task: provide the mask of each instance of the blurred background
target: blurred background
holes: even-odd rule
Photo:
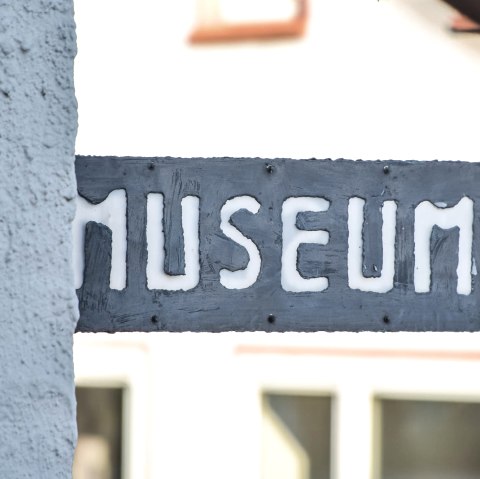
[[[147,0],[75,0],[78,43],[75,78],[79,110],[77,154],[198,157],[203,156],[323,158],[480,161],[478,113],[480,109],[480,34],[452,30],[477,30],[477,26],[439,0]],[[480,334],[421,333],[301,334],[246,333],[198,334],[76,334],[74,340],[79,436],[73,479],[201,478],[316,479],[471,479],[480,477]]]

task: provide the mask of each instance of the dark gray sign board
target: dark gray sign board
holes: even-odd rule
[[[136,331],[208,331],[480,331],[480,288],[476,274],[476,264],[480,258],[479,214],[480,194],[480,164],[455,162],[380,161],[259,159],[216,158],[212,159],[80,157],[75,160],[79,195],[92,204],[102,203],[113,190],[124,189],[127,198],[126,217],[127,223],[126,286],[121,290],[110,289],[109,282],[112,255],[111,232],[105,225],[91,222],[86,225],[83,286],[77,290],[81,317],[76,331],[105,332]],[[199,281],[192,289],[171,291],[147,287],[147,195],[160,192],[164,199],[164,269],[168,276],[185,273],[185,263],[181,200],[187,196],[199,198]],[[430,237],[431,286],[427,292],[419,292],[415,282],[415,214],[419,205],[426,201],[445,209],[452,208],[466,197],[473,206],[471,260],[471,290],[459,295],[457,273],[461,231],[458,227],[444,229],[434,225]],[[362,275],[366,278],[380,278],[382,270],[382,206],[391,200],[396,203],[394,268],[392,288],[385,292],[357,290],[349,285],[348,249],[349,245],[349,203],[352,198],[362,198],[365,204],[362,231]],[[329,285],[321,291],[287,291],[282,286],[282,251],[284,236],[281,213],[287,199],[300,198],[321,198],[329,202],[328,210],[320,212],[300,212],[296,217],[296,231],[328,231],[328,244],[303,243],[299,245],[296,268],[302,279],[326,277]],[[251,259],[246,249],[224,234],[220,226],[222,208],[228,200],[240,196],[250,196],[260,204],[256,214],[242,208],[231,216],[229,223],[257,246],[262,261],[255,283],[242,289],[228,289],[220,283],[220,270],[237,271],[246,268]]]

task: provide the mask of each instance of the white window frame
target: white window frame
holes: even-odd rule
[[[122,436],[122,479],[134,479],[138,477],[147,477],[148,443],[148,407],[146,403],[149,397],[148,362],[147,351],[143,343],[130,340],[124,342],[112,341],[110,335],[98,334],[75,334],[74,339],[74,355],[75,385],[79,387],[123,387]]]
[[[250,376],[252,390],[256,396],[258,412],[257,428],[262,429],[262,399],[264,393],[276,392],[301,395],[310,394],[332,397],[332,424],[331,463],[332,479],[379,479],[378,454],[374,456],[375,441],[378,436],[375,429],[379,424],[376,415],[377,399],[396,399],[480,402],[480,382],[471,379],[480,376],[480,353],[477,346],[472,347],[479,338],[475,335],[460,338],[460,334],[423,335],[404,333],[400,339],[397,335],[372,334],[351,336],[347,340],[333,341],[321,335],[313,336],[299,342],[266,341],[262,344],[245,343],[236,349],[242,364],[244,376]],[[258,460],[258,471],[261,471],[261,456]]]

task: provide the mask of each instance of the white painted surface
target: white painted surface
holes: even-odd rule
[[[228,200],[223,206],[220,213],[221,217],[221,221],[220,228],[225,235],[246,249],[249,257],[249,262],[246,268],[241,270],[233,271],[225,269],[220,270],[220,283],[228,289],[243,289],[252,286],[256,281],[260,272],[261,264],[261,258],[259,250],[255,243],[244,235],[234,226],[230,223],[230,219],[233,214],[238,211],[244,209],[253,214],[257,214],[261,206],[259,202],[254,198],[249,196],[240,196]]]
[[[414,273],[414,284],[416,293],[426,293],[430,291],[431,281],[431,258],[430,248],[432,228],[436,225],[443,229],[459,227],[459,241],[457,275],[457,294],[470,295],[472,287],[472,272],[473,268],[472,261],[473,223],[473,201],[467,197],[463,197],[456,205],[449,208],[444,207],[440,208],[427,201],[423,201],[415,208],[414,247],[415,264]]]
[[[320,276],[316,278],[303,278],[297,270],[298,247],[302,244],[313,244],[326,245],[329,240],[329,233],[325,230],[318,230],[312,231],[300,230],[296,227],[297,215],[302,212],[324,212],[328,210],[329,206],[329,202],[323,198],[307,197],[292,197],[286,199],[283,204],[281,217],[282,221],[282,237],[281,280],[282,287],[285,291],[294,292],[320,292],[324,290],[328,287],[328,278]]]
[[[77,0],[75,5],[79,48],[75,66],[76,90],[79,106],[78,153],[103,155],[244,156],[309,158],[340,157],[356,159],[479,160],[477,113],[480,109],[480,37],[468,38],[451,35],[447,28],[451,11],[438,0],[311,0],[307,35],[304,40],[192,47],[186,42],[195,22],[195,0],[168,2],[164,0]]]
[[[251,22],[285,21],[291,19],[295,14],[297,10],[295,0],[217,0],[220,7],[220,15],[223,20],[230,23]]]
[[[457,351],[478,351],[478,335],[401,333],[393,335],[367,333],[334,335],[330,333],[300,334],[245,334],[199,335],[194,333],[149,335],[139,333],[128,335],[75,335],[75,359],[77,379],[81,384],[126,384],[139,393],[131,405],[131,432],[128,450],[147,479],[165,476],[175,479],[204,476],[215,478],[231,477],[235,479],[260,478],[262,467],[262,418],[261,395],[264,391],[303,394],[331,395],[334,400],[332,451],[335,479],[371,479],[373,470],[375,425],[373,414],[374,399],[380,397],[413,398],[470,401],[480,401],[480,384],[471,380],[480,374],[480,360],[448,358],[448,354]],[[276,346],[291,346],[300,354],[238,354],[237,345]],[[444,358],[408,358],[408,352],[424,353],[442,351],[446,354]],[[389,357],[387,353],[405,351],[405,357]],[[138,474],[132,473],[126,476],[134,479]],[[359,351],[364,357],[355,356]]]
[[[385,201],[381,209],[382,215],[382,268],[380,277],[376,278],[368,278],[363,275],[363,244],[362,233],[364,221],[364,210],[365,200],[361,198],[355,197],[349,200],[348,209],[348,281],[350,289],[356,289],[367,292],[385,293],[391,290],[393,287],[395,269],[395,248],[396,226],[396,214],[397,206],[395,201]]]
[[[154,405],[151,399],[151,393],[153,386],[151,369],[153,365],[150,359],[149,352],[140,336],[131,335],[126,342],[115,341],[114,337],[102,334],[92,334],[88,335],[77,335],[73,338],[75,342],[74,353],[75,375],[76,384],[85,387],[119,387],[124,388],[123,443],[122,479],[150,478],[148,464],[149,458],[154,452],[154,445],[150,441],[149,433],[156,428],[149,421],[151,410]]]
[[[172,275],[166,274],[164,269],[165,249],[164,250],[165,240],[163,221],[164,197],[161,193],[150,193],[147,197],[147,220],[146,231],[148,258],[146,271],[148,289],[171,290],[181,290],[186,291],[193,288],[198,284],[200,272],[199,246],[199,207],[200,201],[197,196],[186,196],[181,200],[182,218],[182,224],[184,244],[185,273],[180,275]]]
[[[76,212],[72,227],[73,239],[73,256],[75,289],[81,288],[83,282],[84,266],[85,228],[88,222],[93,221],[107,226],[112,231],[112,257],[110,277],[110,289],[123,290],[126,286],[126,266],[127,236],[126,215],[127,201],[125,189],[112,191],[104,201],[96,205],[93,204],[78,195],[76,201]]]
[[[436,0],[312,0],[307,36],[303,41],[258,43],[191,48],[186,42],[195,18],[194,1],[170,2],[162,0],[76,0],[76,15],[79,51],[76,61],[76,87],[80,119],[77,153],[89,154],[201,156],[326,157],[479,161],[477,113],[480,109],[480,36],[451,36],[446,27],[451,11]],[[236,355],[236,344],[386,350],[413,350],[478,351],[479,334],[217,334],[106,335],[104,348],[119,347],[129,350],[137,340],[148,350],[148,379],[150,386],[140,419],[148,429],[147,442],[132,434],[133,454],[147,454],[147,472],[128,477],[184,479],[193,477],[259,479],[261,472],[261,391],[274,388],[285,391],[331,393],[337,398],[339,415],[334,437],[334,479],[370,479],[372,475],[372,398],[378,395],[471,400],[480,401],[479,363],[475,361],[340,357],[307,355]],[[82,368],[82,379],[95,374],[97,364],[88,360],[93,335],[75,335],[76,368]],[[103,365],[115,372],[115,365],[104,352]]]

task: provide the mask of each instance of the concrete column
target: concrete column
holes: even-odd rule
[[[75,410],[72,353],[72,336],[78,315],[71,262],[71,223],[74,213],[75,182],[74,171],[74,146],[77,118],[73,84],[73,61],[76,47],[72,0],[0,0],[0,477],[12,479],[20,478],[51,479],[70,477],[76,437]]]

